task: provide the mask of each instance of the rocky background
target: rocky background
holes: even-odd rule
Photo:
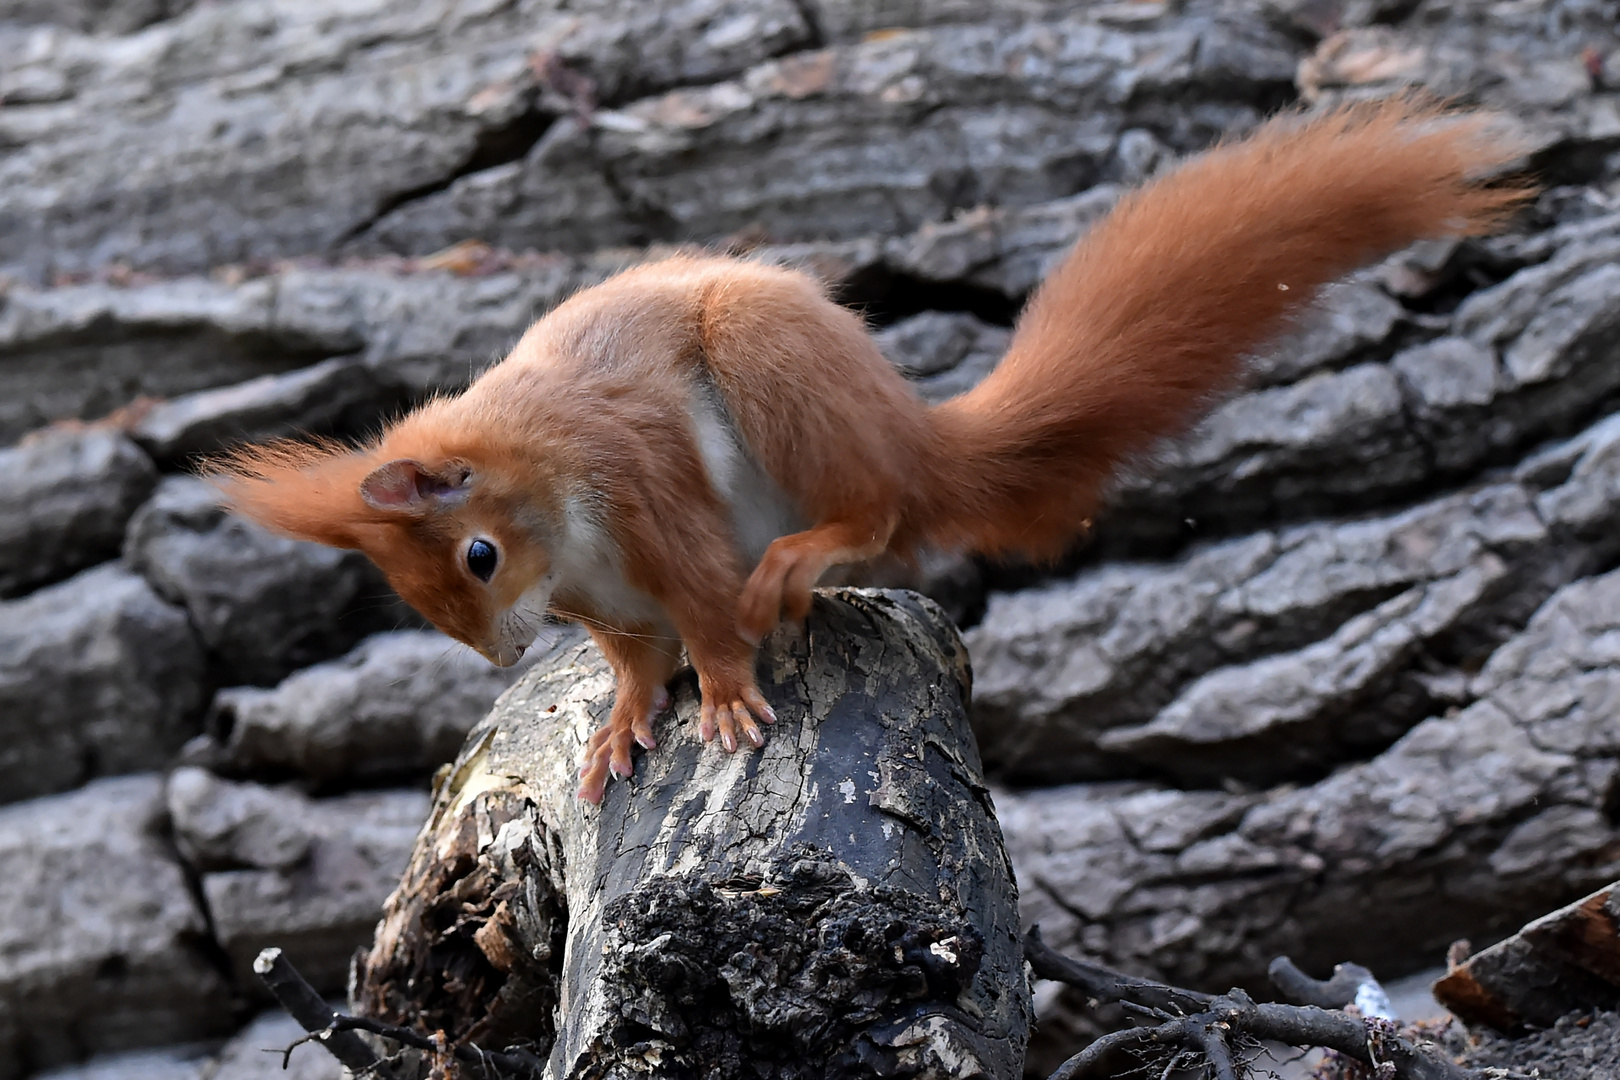
[[[1030,919],[1059,947],[1211,990],[1256,981],[1279,951],[1316,970],[1353,958],[1389,977],[1432,966],[1456,937],[1482,944],[1620,874],[1620,6],[1597,0],[1310,0],[1078,3],[1014,0],[0,0],[0,785],[0,1077],[269,1077],[294,1032],[264,1008],[246,963],[272,941],[336,995],[425,814],[428,776],[512,678],[417,624],[358,557],[281,540],[220,515],[186,466],[232,440],[303,430],[358,435],[410,401],[463,383],[566,294],[676,244],[693,243],[812,268],[869,317],[895,362],[935,399],[969,386],[995,361],[1020,303],[1050,261],[1129,184],[1280,107],[1418,84],[1500,109],[1530,136],[1547,192],[1513,232],[1486,241],[1421,245],[1343,284],[1200,430],[1127,481],[1091,544],[1056,571],[939,559],[906,576],[963,621],[977,674],[977,724]],[[307,1046],[291,1057],[302,1077],[334,1071]],[[1044,998],[1048,1036],[1062,1032],[1063,1001]]]

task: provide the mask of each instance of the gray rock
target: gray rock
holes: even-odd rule
[[[1597,6],[1559,5],[1558,15],[1549,19],[1547,6],[1513,7],[1443,4],[1425,5],[1425,17],[1407,20],[1403,25],[1352,25],[1325,38],[1299,66],[1298,84],[1307,102],[1390,93],[1416,84],[1444,98],[1464,98],[1496,108],[1507,115],[1531,145],[1559,163],[1570,162],[1579,172],[1581,155],[1600,156],[1611,148],[1619,115],[1612,89],[1594,81],[1582,58],[1583,48],[1600,58],[1619,44],[1613,18]]]
[[[976,207],[942,222],[926,223],[911,234],[891,238],[883,246],[884,262],[894,270],[930,282],[960,282],[1019,298],[1033,290],[1053,264],[1089,226],[1108,212],[1122,191],[1113,184],[1101,184],[1073,196],[1024,207]]]
[[[1350,959],[1392,976],[1429,963],[1457,936],[1486,940],[1620,875],[1620,831],[1605,813],[1620,772],[1613,704],[1620,691],[1620,662],[1613,646],[1620,603],[1620,572],[1571,583],[1552,597],[1517,636],[1495,653],[1471,688],[1478,697],[1463,709],[1425,720],[1384,753],[1305,788],[1280,787],[1250,796],[1095,783],[995,798],[1019,877],[1026,921],[1040,923],[1049,940],[1131,970],[1146,970],[1206,986],[1260,980],[1271,957],[1284,952],[1313,971]],[[1187,820],[1200,826],[1147,843],[1165,820]]]
[[[809,0],[807,7],[824,37],[830,41],[854,41],[872,33],[902,27],[914,27],[992,19],[1004,25],[1070,13],[1075,6],[1059,0],[909,0]],[[1158,4],[1141,6],[1158,8]]]
[[[1195,522],[1199,528],[1223,534],[1279,517],[1296,519],[1389,501],[1394,495],[1411,490],[1430,474],[1427,450],[1409,423],[1399,381],[1387,363],[1361,363],[1340,371],[1321,371],[1296,383],[1246,393],[1219,406],[1187,437],[1162,448],[1151,465],[1121,484],[1099,542],[1112,551],[1181,537],[1185,521]]]
[[[284,1071],[282,1053],[305,1036],[304,1030],[283,1011],[272,1010],[261,1014],[230,1040],[209,1065],[208,1080],[342,1080],[343,1070],[332,1055],[317,1043],[305,1043],[292,1049]]]
[[[162,781],[153,775],[96,781],[80,791],[0,809],[0,1007],[12,1020],[12,1045],[0,1049],[0,1073],[12,1077],[95,1053],[206,1038],[229,1031],[232,1016],[225,984],[198,944],[209,930],[181,871],[161,836],[164,818]]]
[[[713,82],[736,73],[762,59],[812,45],[815,34],[809,9],[787,0],[683,0],[655,5],[599,1],[585,6],[553,2],[531,5],[539,26],[532,39],[532,48],[554,57],[592,82],[596,101],[617,102],[676,85]],[[563,86],[546,86],[553,95],[567,92]]]
[[[1348,362],[1383,358],[1377,354],[1390,338],[1405,314],[1401,304],[1361,275],[1326,287],[1316,307],[1302,316],[1300,329],[1283,341],[1267,349],[1250,365],[1250,384],[1264,386],[1291,383],[1318,371],[1345,366]]]
[[[362,361],[383,383],[400,385],[415,393],[465,386],[474,375],[503,356],[535,319],[573,293],[644,257],[643,253],[613,252],[576,258],[540,257],[516,269],[487,276],[462,276],[446,272],[401,273],[386,266],[335,270],[294,270],[279,277],[277,317],[283,325],[354,339]]]
[[[318,1042],[300,1042],[308,1033],[280,1008],[261,1013],[215,1052],[215,1044],[192,1044],[101,1055],[83,1063],[36,1074],[35,1080],[342,1080],[342,1067]],[[291,1049],[287,1068],[283,1069],[283,1053]]]
[[[425,775],[453,758],[470,728],[527,666],[498,670],[471,650],[433,631],[402,631],[371,636],[343,658],[300,670],[271,690],[242,686],[217,693],[209,723],[210,743],[192,749],[215,770],[239,774],[293,774],[321,785],[369,783],[382,778]]]
[[[307,434],[327,435],[353,433],[374,427],[404,404],[404,394],[380,382],[375,372],[354,359],[336,358],[285,374],[263,376],[236,385],[193,393],[154,406],[131,428],[132,437],[160,461],[170,462],[218,450],[237,442]]]
[[[321,368],[344,395],[355,393],[368,378],[378,384],[370,393],[387,395],[403,389],[415,395],[460,386],[506,352],[533,320],[572,293],[647,255],[621,251],[572,258],[529,255],[508,269],[476,277],[394,261],[341,269],[282,267],[272,274],[236,282],[182,278],[121,287],[93,283],[44,290],[18,286],[0,298],[0,440],[12,439],[48,420],[95,417],[143,396],[161,399],[225,387],[223,395],[158,404],[144,434],[156,445],[180,436],[214,409],[255,411],[237,420],[249,434],[259,425],[283,423],[309,405],[306,367],[324,359],[356,353],[364,373],[337,364]],[[240,382],[283,374],[287,380],[259,384],[255,393],[234,390]],[[784,254],[787,261],[817,260],[819,250]],[[209,437],[235,433],[217,428]],[[308,423],[325,422],[317,411]]]
[[[227,952],[239,985],[257,988],[251,965],[261,948],[278,945],[310,983],[326,993],[344,988],[351,953],[369,941],[384,899],[394,889],[430,805],[426,791],[382,791],[315,801],[290,788],[269,788],[217,779],[202,769],[182,768],[170,779],[169,802],[181,851],[200,859],[202,893],[217,943]]]
[[[208,1080],[210,1061],[206,1045],[185,1045],[178,1047],[168,1047],[102,1055],[80,1064],[51,1069],[35,1075],[34,1080]]]
[[[1028,782],[1115,775],[1119,767],[1096,749],[1096,736],[1107,728],[1146,720],[1172,699],[1179,681],[1209,668],[1255,633],[1238,618],[1229,621],[1239,632],[1223,634],[1229,622],[1217,614],[1221,596],[1271,563],[1276,557],[1276,538],[1267,534],[1214,547],[1172,567],[1112,565],[1083,573],[1070,582],[990,596],[984,619],[964,635],[975,664],[973,719],[987,770]]]
[[[1209,546],[1166,564],[1111,564],[1081,573],[1068,582],[990,597],[984,621],[965,634],[976,663],[975,722],[986,761],[1002,775],[1028,783],[1129,776],[1146,765],[1205,782],[1221,776],[1273,782],[1303,767],[1307,773],[1372,751],[1430,710],[1466,697],[1464,675],[1516,629],[1556,588],[1612,563],[1620,551],[1620,417],[1613,417],[1524,461],[1514,480],[1438,499],[1391,516],[1293,527]],[[1265,754],[1241,752],[1245,730],[1270,747]],[[1286,748],[1260,730],[1289,733]],[[1355,724],[1340,722],[1339,709],[1352,711]]]
[[[1523,333],[1541,310],[1545,298],[1593,272],[1609,266],[1620,258],[1620,221],[1603,220],[1601,229],[1569,236],[1553,251],[1541,253],[1543,261],[1519,270],[1500,283],[1472,294],[1460,304],[1453,318],[1455,332],[1490,347],[1504,347]]]
[[[474,276],[423,268],[433,260],[393,261],[335,269],[288,267],[234,284],[185,278],[120,287],[92,283],[52,289],[14,288],[0,300],[0,440],[13,439],[48,420],[95,417],[144,396],[163,399],[134,425],[135,435],[161,455],[207,449],[224,438],[280,433],[289,425],[363,424],[368,418],[349,413],[385,407],[399,390],[415,395],[457,388],[508,351],[532,322],[569,295],[635,262],[669,253],[665,248],[582,255],[509,257],[510,266]],[[864,280],[892,276],[875,238],[855,242],[765,246],[750,253],[762,261],[806,267],[838,287],[852,285],[864,297]],[[1043,231],[1023,218],[1042,218],[1037,208],[1010,223],[1005,259],[1025,259],[1041,239],[1060,247],[1072,241],[1076,228],[1054,225]],[[338,354],[351,355],[364,370],[337,363],[308,367]],[[346,403],[342,409],[326,407],[320,397],[328,386]]]
[[[588,88],[610,95],[648,92],[681,80],[721,79],[809,37],[802,14],[788,0],[692,0],[658,5],[606,2],[581,11],[545,0],[500,4],[433,0],[336,10],[292,0],[242,0],[228,4],[202,4],[133,38],[102,40],[58,30],[13,29],[4,49],[19,58],[0,83],[0,92],[25,106],[0,119],[11,152],[0,166],[0,243],[10,267],[35,280],[116,263],[188,271],[240,260],[329,251],[398,203],[522,156],[558,112],[589,104]]]
[[[1512,266],[1540,263],[1562,257],[1567,252],[1582,252],[1577,261],[1590,265],[1586,252],[1595,244],[1620,236],[1620,213],[1612,212],[1600,187],[1566,189],[1576,195],[1579,211],[1567,220],[1557,219],[1549,227],[1530,231],[1511,230],[1494,237],[1482,238],[1474,242],[1501,264]],[[1489,308],[1471,300],[1464,301],[1459,311],[1467,308],[1476,318],[1491,319]]]
[[[1518,337],[1502,350],[1502,369],[1514,389],[1515,405],[1526,414],[1522,425],[1533,431],[1545,430],[1585,411],[1620,388],[1620,373],[1615,362],[1620,332],[1620,266],[1605,264],[1543,295],[1538,311]]]
[[[1146,127],[1163,130],[1175,150],[1203,146],[1216,132],[1254,121],[1260,105],[1294,74],[1294,50],[1256,21],[1193,16],[1163,28],[1118,29],[1075,15],[1019,24],[946,23],[768,60],[734,79],[677,90],[579,120],[559,120],[521,161],[470,175],[381,217],[363,242],[399,251],[431,251],[467,237],[499,238],[506,246],[576,250],[651,239],[715,238],[749,223],[781,241],[903,233],[982,203],[1027,205],[1071,194],[1107,177],[1121,132]],[[1169,107],[1188,98],[1200,103],[1192,109]]]
[[[971,389],[994,367],[1005,351],[1011,331],[990,325],[966,313],[925,312],[903,320],[876,333],[875,339],[886,356],[911,380],[921,396],[932,403],[942,401]]]
[[[1327,641],[1283,666],[1300,685],[1287,691],[1276,661],[1261,662],[1251,674],[1222,669],[1215,686],[1250,685],[1257,700],[1237,707],[1241,713],[1268,699],[1303,707],[1302,688],[1326,677],[1322,665],[1352,680],[1367,677],[1337,653],[1359,642],[1363,664],[1381,651],[1397,668],[1417,642],[1457,661],[1500,639],[1499,620],[1523,616],[1584,564],[1551,557],[1564,548],[1536,515],[1532,494],[1514,483],[1437,500],[1391,517],[1303,526],[1216,544],[1170,564],[1113,564],[1082,573],[1068,583],[991,597],[984,621],[966,635],[976,666],[975,722],[987,762],[1010,778],[1049,782],[1131,775],[1143,762],[1110,757],[1129,743],[1098,746],[1101,733],[1152,721],[1194,679],[1219,669],[1310,646],[1342,628],[1344,639]],[[1496,565],[1497,559],[1510,569],[1503,581],[1482,596],[1438,618],[1422,602],[1428,584]],[[1398,645],[1415,626],[1405,620],[1422,606],[1427,632]],[[1354,618],[1403,593],[1407,599],[1357,625]],[[1274,765],[1255,763],[1255,769],[1300,767],[1281,755]]]
[[[1321,38],[1346,27],[1360,27],[1375,22],[1383,22],[1407,13],[1413,5],[1412,0],[1263,0],[1262,8],[1266,15],[1281,27],[1316,38]]]
[[[204,651],[183,610],[162,601],[140,577],[109,563],[17,600],[0,602],[0,803],[64,790],[99,775],[160,767],[200,725],[208,690]]]
[[[1591,551],[1597,565],[1613,560],[1620,549],[1620,414],[1608,418],[1567,443],[1551,448],[1537,460],[1527,461],[1520,475],[1535,476],[1539,469],[1554,465],[1568,471],[1555,482],[1544,483],[1546,489],[1537,495],[1537,510],[1546,521]]]
[[[12,596],[116,556],[127,521],[157,482],[156,469],[140,449],[115,431],[51,431],[23,446],[0,450],[0,597]]]
[[[1164,449],[1151,469],[1121,485],[1114,513],[1104,521],[1099,543],[1106,552],[1172,542],[1186,534],[1185,521],[1207,531],[1228,532],[1270,519],[1341,513],[1352,507],[1381,504],[1430,482],[1459,475],[1586,422],[1620,389],[1614,342],[1620,339],[1620,267],[1589,264],[1585,256],[1569,266],[1532,266],[1473,298],[1454,320],[1462,333],[1406,348],[1387,363],[1362,363],[1341,371],[1322,371],[1297,383],[1242,395],[1217,408],[1190,436]]]
[[[1414,424],[1433,448],[1435,464],[1445,470],[1460,470],[1476,464],[1498,442],[1511,442],[1518,434],[1513,425],[1493,413],[1493,406],[1509,384],[1494,353],[1468,338],[1447,336],[1400,352],[1391,363],[1401,383]]]
[[[378,571],[360,554],[276,536],[221,509],[207,484],[187,476],[167,478],[130,522],[124,557],[164,597],[184,606],[204,643],[222,666],[226,679],[240,683],[272,684],[299,667],[338,655],[369,633],[398,624],[407,611],[391,594]]]
[[[910,379],[920,379],[938,375],[957,367],[972,354],[985,348],[984,340],[991,337],[990,349],[1005,342],[1006,331],[991,327],[969,314],[929,311],[907,318],[874,334],[874,338],[888,360]]]
[[[48,24],[82,32],[95,32],[109,34],[127,34],[161,20],[178,16],[196,5],[199,0],[8,0],[0,9],[0,21],[27,25]]]
[[[1446,690],[1460,687],[1460,676],[1448,680],[1421,670],[1422,662],[1445,650],[1445,637],[1487,612],[1508,569],[1498,557],[1488,554],[1453,577],[1415,587],[1346,622],[1328,638],[1299,650],[1217,670],[1197,681],[1145,726],[1108,730],[1097,739],[1100,750],[1121,754],[1188,785],[1228,782],[1263,785],[1322,774],[1334,763],[1359,757],[1387,746],[1444,700]]]
[[[289,370],[335,354],[355,351],[361,344],[346,327],[279,315],[279,282],[273,279],[252,280],[235,287],[212,281],[183,279],[133,289],[100,284],[45,290],[17,286],[0,295],[0,440],[9,441],[50,420],[99,417],[140,397],[164,398]]]
[[[167,802],[179,851],[191,866],[204,871],[245,866],[285,871],[308,858],[312,842],[305,817],[309,799],[293,790],[223,782],[202,768],[181,767],[170,775],[167,787]]]

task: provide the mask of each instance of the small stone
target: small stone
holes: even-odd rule
[[[352,953],[370,940],[385,898],[399,882],[418,830],[428,815],[429,801],[426,791],[392,790],[313,800],[289,788],[276,789],[217,780],[197,769],[177,772],[178,789],[171,782],[170,803],[178,809],[177,830],[186,850],[200,853],[204,867],[236,864],[236,868],[205,870],[200,883],[218,944],[226,951],[240,986],[259,991],[252,964],[263,948],[277,945],[306,979],[324,993],[343,989]]]
[[[398,631],[371,636],[341,659],[301,669],[272,689],[237,686],[217,693],[210,718],[211,745],[197,748],[212,767],[240,774],[279,774],[291,772],[322,785],[372,783],[382,779],[425,776],[454,756],[470,728],[485,715],[497,697],[527,669],[527,663],[501,670],[456,641],[431,631]],[[531,657],[545,652],[544,640],[530,649]]]
[[[259,441],[282,436],[357,432],[376,425],[390,411],[404,403],[402,394],[380,383],[376,373],[356,359],[333,359],[285,374],[264,376],[227,387],[201,391],[157,404],[133,427],[132,436],[160,461],[174,461],[217,450],[242,441]]]
[[[292,790],[226,782],[198,768],[181,767],[170,775],[166,794],[178,848],[190,864],[203,871],[245,867],[286,871],[305,860],[313,841],[301,816],[307,812],[308,798]]]
[[[158,481],[155,468],[139,447],[117,432],[106,430],[63,430],[47,430],[20,446],[0,450],[0,597],[9,597],[62,578],[117,555],[127,521]]]
[[[211,958],[198,944],[209,931],[182,870],[165,843],[163,785],[159,776],[143,775],[98,780],[75,792],[0,808],[0,1012],[13,1023],[10,1046],[0,1046],[0,1075],[15,1061],[37,1070],[97,1054],[156,1044],[199,1040],[227,1032],[233,1019],[230,995]]]
[[[227,678],[237,683],[272,684],[299,667],[338,655],[369,633],[398,623],[407,610],[392,595],[378,571],[361,554],[276,536],[252,523],[226,513],[208,484],[186,476],[167,479],[130,521],[124,557],[161,595],[185,607],[205,644],[223,666]]]
[[[142,578],[114,564],[106,564],[16,600],[0,602],[0,803],[68,789],[98,775],[160,767],[200,726],[209,687],[205,653],[183,610],[163,601]]]

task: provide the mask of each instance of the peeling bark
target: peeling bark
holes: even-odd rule
[[[546,1077],[658,1075],[717,1077],[1015,1077],[1021,1072],[1031,1007],[1019,946],[1015,885],[965,714],[971,672],[955,630],[932,603],[907,593],[845,590],[820,595],[806,627],[780,630],[761,652],[761,685],[780,718],[762,752],[729,755],[693,737],[698,701],[690,671],[674,685],[675,709],[658,723],[659,748],[638,758],[635,780],[612,784],[599,810],[573,798],[581,749],[611,704],[612,677],[596,650],[577,636],[562,640],[480,723],[438,786],[433,810],[401,886],[387,905],[372,951],[357,964],[353,993],[357,1011],[490,1047],[521,1044],[548,1058]]]

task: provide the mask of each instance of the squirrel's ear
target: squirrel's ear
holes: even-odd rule
[[[470,470],[453,464],[434,471],[414,459],[396,459],[376,468],[361,481],[359,491],[364,502],[373,509],[388,513],[419,516],[437,507],[462,501],[466,494]]]

